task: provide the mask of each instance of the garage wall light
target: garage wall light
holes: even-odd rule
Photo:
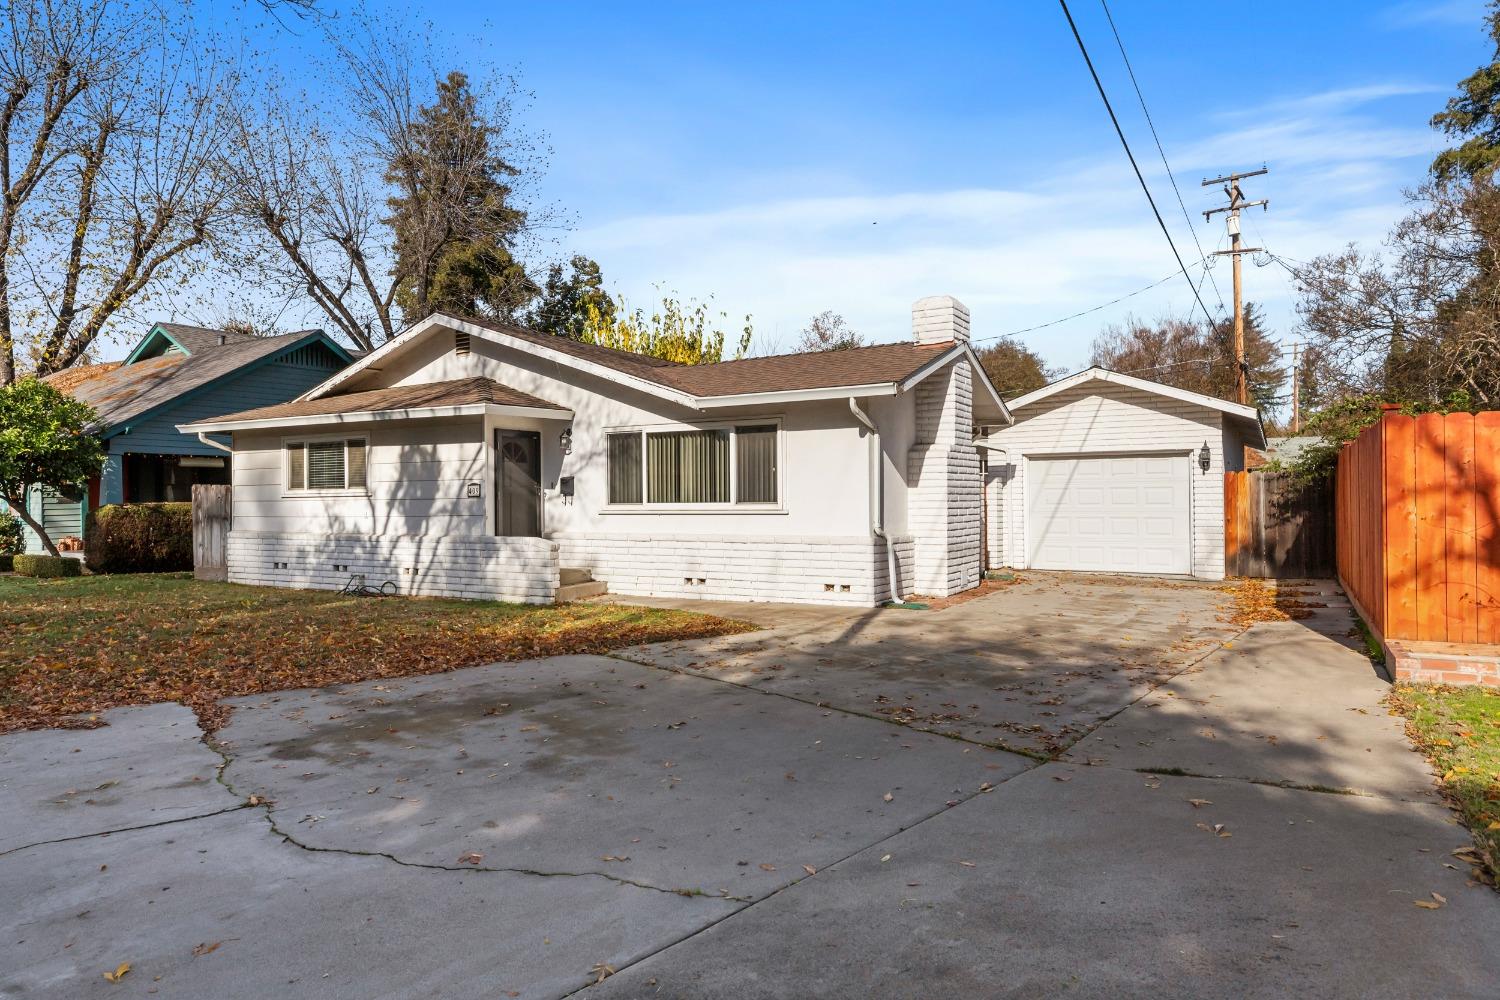
[[[1209,471],[1211,463],[1211,453],[1208,443],[1205,441],[1200,450],[1198,456],[1198,463],[1202,472],[1206,474]]]
[[[562,431],[559,437],[559,445],[561,454],[566,455],[570,454],[572,450],[573,435],[571,425]]]

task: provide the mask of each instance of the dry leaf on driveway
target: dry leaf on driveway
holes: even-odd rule
[[[814,866],[807,864],[803,864],[802,867],[809,877],[816,874],[817,870]]]
[[[468,864],[477,865],[482,862],[483,858],[482,854],[475,852],[470,852],[462,855],[457,859],[457,863],[462,864]]]
[[[774,865],[767,863],[760,863],[759,868],[768,872],[772,872],[776,871],[776,867]]]
[[[215,941],[211,942],[204,942],[197,945],[192,949],[192,955],[196,957],[208,954],[219,948],[222,943],[221,941]]]
[[[893,794],[887,791],[882,797],[884,802],[888,803],[893,801]]]
[[[1206,805],[1211,805],[1213,804],[1211,800],[1192,798],[1185,800],[1196,808]]]
[[[103,973],[103,977],[109,982],[113,983],[117,983],[131,970],[132,966],[130,962],[122,962],[114,971]]]

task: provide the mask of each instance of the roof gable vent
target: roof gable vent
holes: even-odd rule
[[[454,337],[454,353],[457,355],[468,355],[471,351],[471,339],[470,334],[463,332],[455,332]]]

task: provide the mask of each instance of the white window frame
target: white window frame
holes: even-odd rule
[[[641,435],[641,504],[610,504],[607,495],[608,465],[605,469],[606,499],[601,514],[683,513],[724,514],[786,514],[786,436],[781,415],[768,415],[689,423],[668,423],[609,426],[604,428],[606,464],[608,453],[607,441],[610,435],[633,433]],[[649,502],[648,451],[646,436],[653,433],[728,430],[730,443],[729,459],[730,499],[727,503],[654,503]],[[771,503],[738,503],[737,450],[737,435],[733,432],[736,426],[774,426],[776,430],[776,474],[777,500]]]
[[[283,498],[311,497],[368,496],[371,459],[371,439],[369,433],[345,433],[340,434],[302,435],[282,437],[280,447],[281,488]],[[302,487],[294,488],[290,482],[289,445],[302,445],[304,450],[304,478],[307,473],[307,444],[332,442],[346,442],[354,440],[363,441],[365,452],[366,485],[362,487],[350,487],[318,489]],[[348,480],[347,447],[345,453],[344,476],[346,484]]]

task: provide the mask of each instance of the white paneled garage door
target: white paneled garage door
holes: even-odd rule
[[[1136,455],[1029,459],[1026,470],[1027,514],[1026,527],[1031,568],[1151,574],[1187,574],[1191,573],[1190,462],[1189,455]]]

